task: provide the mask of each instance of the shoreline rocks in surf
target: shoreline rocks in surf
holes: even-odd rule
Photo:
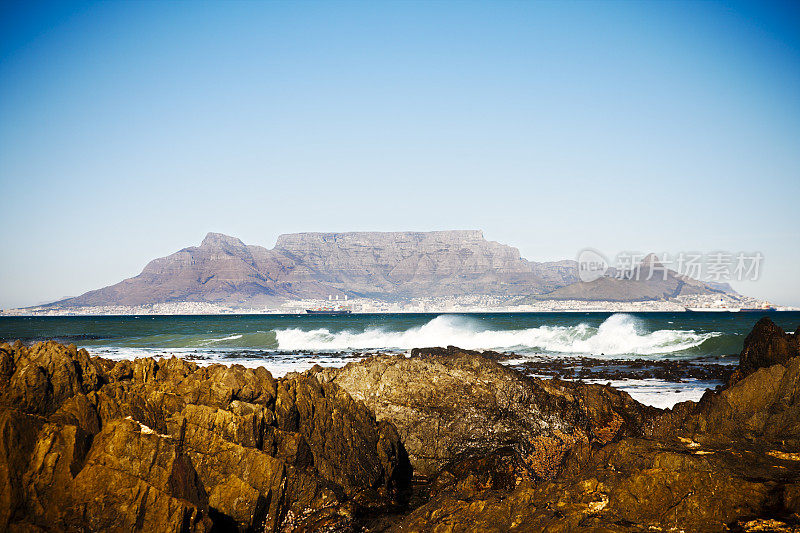
[[[793,350],[799,337],[785,333],[766,318],[746,340],[740,361],[764,361],[761,367],[715,392],[709,390],[700,402],[686,402],[669,411],[646,408],[611,388],[557,380],[534,380],[497,366],[491,358],[453,347],[414,351],[418,359],[374,358],[335,369],[314,369],[308,373],[338,384],[366,403],[378,416],[396,424],[418,474],[428,474],[416,483],[416,507],[394,524],[392,531],[638,531],[661,530],[673,523],[688,531],[796,531],[800,524],[800,397],[800,359]],[[526,453],[543,435],[527,425],[525,406],[532,411],[566,413],[576,422],[588,421],[595,439],[573,431],[574,441],[554,439],[546,445],[551,458],[561,452],[561,461],[548,461],[548,454]],[[540,471],[530,472],[530,457],[558,466],[544,475]],[[559,395],[562,403],[543,404],[536,391],[541,387]]]
[[[760,363],[718,391],[666,411],[644,406],[612,387],[553,379],[536,379],[498,363],[495,357],[456,348],[417,350],[412,357],[379,355],[335,369],[316,368],[276,379],[265,369],[218,365],[201,366],[177,358],[112,362],[54,342],[0,347],[0,530],[78,529],[192,531],[227,530],[302,531],[414,531],[657,530],[676,523],[686,530],[723,531],[789,530],[800,525],[800,360],[789,349],[798,338],[762,323],[745,343],[740,360]]]
[[[115,362],[89,355],[86,351],[48,341],[28,348],[20,344],[0,346],[0,433],[3,439],[0,458],[0,529],[96,530],[209,531],[213,528],[274,531],[280,528],[346,527],[361,514],[379,513],[405,502],[412,470],[393,425],[376,422],[372,414],[337,386],[299,375],[275,380],[266,369],[219,365],[203,367],[177,358],[156,360],[151,358]]]

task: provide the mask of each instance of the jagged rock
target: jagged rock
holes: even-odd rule
[[[458,457],[439,471],[427,488],[429,499],[392,527],[392,531],[658,531],[674,529],[689,531],[795,531],[800,523],[800,405],[800,357],[790,357],[785,363],[762,367],[720,391],[707,393],[699,403],[686,402],[669,411],[614,410],[628,413],[629,435],[600,447],[581,441],[568,451],[557,478],[537,482],[531,479],[513,480],[518,468],[513,450],[504,449]],[[761,323],[758,343],[746,343],[743,359],[771,361],[770,355],[786,336],[777,328],[765,329]],[[605,388],[587,389],[581,384],[571,384],[576,395],[593,407],[583,410],[592,418],[620,400],[614,395],[599,402],[591,396],[606,394]]]
[[[132,420],[121,420],[110,423],[93,438],[79,427],[48,422],[39,416],[6,409],[0,412],[3,446],[0,456],[0,476],[6,481],[0,489],[0,528],[20,529],[40,527],[57,531],[89,529],[111,531],[151,530],[166,531],[209,531],[211,523],[207,518],[207,504],[204,492],[191,465],[174,442],[156,434]]]
[[[560,532],[583,531],[627,531],[631,532],[677,530],[692,531],[728,531],[729,524],[759,516],[784,517],[798,511],[796,504],[785,505],[780,496],[787,479],[796,479],[800,471],[796,462],[782,461],[763,454],[741,453],[732,450],[697,448],[678,442],[671,443],[631,438],[627,438],[594,451],[583,445],[570,454],[560,478],[536,484],[526,480],[510,492],[494,487],[480,487],[468,492],[461,487],[446,486],[394,527],[395,531],[549,531]]]
[[[169,430],[183,445],[209,494],[209,503],[215,511],[231,519],[243,529],[251,527],[273,531],[279,521],[286,474],[284,461],[270,456],[254,447],[241,445],[226,439],[225,422],[220,429],[214,425],[215,420],[228,418],[227,412],[204,406],[188,405],[181,414],[170,419]],[[229,438],[233,433],[226,433]]]
[[[722,443],[732,441],[759,441],[771,446],[800,447],[800,396],[797,391],[800,378],[800,358],[797,349],[797,336],[786,333],[766,317],[759,320],[752,331],[745,339],[739,366],[725,387],[715,392],[708,391],[699,402],[685,402],[677,405],[670,411],[652,420],[646,432],[648,436],[656,438],[683,436],[705,443]]]
[[[355,398],[363,401],[376,415],[379,420],[388,420],[397,428],[416,472],[422,475],[432,475],[458,456],[475,451],[485,452],[512,445],[523,458],[530,476],[548,478],[556,474],[565,452],[579,441],[606,442],[637,431],[642,422],[643,413],[656,411],[636,404],[627,394],[598,386],[578,385],[555,381],[548,382],[525,376],[477,353],[451,347],[445,350],[414,351],[412,357],[390,355],[373,357],[338,369],[313,369],[309,372],[321,380],[338,384]]]
[[[210,528],[275,531],[293,523],[301,528],[316,524],[358,527],[359,516],[401,506],[409,491],[411,469],[399,436],[390,423],[376,421],[371,413],[334,383],[321,384],[311,377],[296,375],[277,381],[265,369],[218,365],[203,367],[175,358],[113,362],[88,356],[85,351],[50,342],[31,347],[0,345],[0,437],[0,481],[0,529],[47,527],[53,529],[204,531]]]
[[[785,365],[789,359],[800,355],[800,337],[796,334],[787,334],[768,317],[763,317],[758,321],[753,329],[745,339],[743,349],[740,355],[739,366],[736,379],[740,379],[750,374],[760,368],[767,367],[777,364]]]
[[[77,508],[74,522],[94,530],[121,531],[139,530],[146,531],[208,531],[212,525],[208,515],[208,498],[193,465],[176,440],[157,434],[134,420],[123,419],[108,423],[94,439],[84,467],[77,472],[72,487],[72,497]]]
[[[451,356],[457,354],[478,355],[482,357],[497,360],[503,360],[508,358],[508,354],[501,353],[490,350],[474,350],[464,349],[451,345],[444,348],[440,347],[412,348],[410,355],[412,358],[423,357]]]
[[[15,406],[25,411],[45,415],[49,415],[58,410],[62,402],[82,393],[86,394],[99,388],[103,383],[102,375],[96,364],[84,349],[79,350],[73,345],[65,346],[52,341],[39,343],[29,348],[17,343],[12,347],[6,344],[0,350],[3,354],[3,377],[6,384],[0,392],[2,403]]]
[[[298,429],[308,443],[313,455],[315,467],[327,478],[342,486],[350,495],[354,495],[368,487],[383,492],[382,497],[394,498],[398,495],[391,492],[396,489],[392,481],[394,468],[402,468],[406,460],[399,444],[399,437],[389,424],[375,425],[372,414],[340,387],[330,383],[321,384],[314,378],[297,375],[282,381],[287,387],[287,400],[295,405],[298,416]],[[399,464],[393,464],[388,459],[390,455]],[[372,453],[359,453],[367,448]],[[394,451],[385,446],[393,447]]]
[[[50,420],[66,425],[73,425],[79,427],[89,434],[94,435],[100,431],[101,423],[101,419],[98,413],[95,405],[86,394],[79,393],[61,403],[57,411],[50,416]],[[93,397],[97,393],[93,392]]]
[[[707,392],[699,402],[687,402],[678,405],[671,411],[652,421],[646,435],[656,438],[675,436],[685,436],[699,442],[721,444],[733,441],[760,441],[767,445],[785,448],[800,448],[800,396],[797,391],[800,380],[800,357],[794,357],[787,362],[786,366],[778,364],[761,368],[730,386],[718,392]]]
[[[25,507],[26,498],[24,492],[23,477],[26,471],[29,458],[36,443],[39,430],[46,420],[37,417],[23,414],[16,411],[2,410],[0,416],[0,527],[6,527],[16,515],[26,513],[19,511]]]

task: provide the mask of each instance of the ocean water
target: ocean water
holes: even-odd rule
[[[200,364],[218,362],[267,367],[276,377],[291,371],[303,371],[314,365],[340,366],[375,352],[408,352],[411,348],[452,345],[472,349],[490,349],[514,354],[508,364],[517,364],[536,357],[564,358],[583,356],[604,359],[627,359],[701,361],[735,364],[744,339],[762,313],[518,313],[432,314],[358,314],[338,316],[302,315],[131,316],[85,317],[0,317],[0,339],[7,341],[20,339],[24,342],[52,339],[86,348],[91,354],[116,359],[150,356],[176,356],[197,360]],[[705,389],[717,383],[685,381],[679,384],[650,379],[631,379],[611,382],[640,401],[661,407],[669,407],[678,401],[699,399]],[[794,331],[800,323],[800,312],[773,312],[768,315],[786,331]]]

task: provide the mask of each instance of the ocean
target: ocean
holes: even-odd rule
[[[77,345],[96,355],[116,360],[148,356],[189,358],[201,364],[216,362],[266,367],[277,377],[293,371],[303,371],[317,364],[324,366],[340,366],[377,352],[409,353],[411,348],[454,345],[462,348],[508,352],[503,363],[542,377],[582,371],[581,380],[611,384],[629,392],[636,400],[659,407],[670,407],[679,401],[699,399],[703,392],[720,384],[719,369],[736,365],[744,338],[764,313],[592,313],[358,314],[335,316],[287,315],[0,317],[0,340],[9,341],[19,339],[27,343],[48,339]],[[800,312],[770,312],[770,318],[791,333],[800,325]],[[664,365],[688,371],[653,373],[651,366]],[[702,368],[716,370],[701,373]]]

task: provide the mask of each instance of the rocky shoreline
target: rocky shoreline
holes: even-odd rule
[[[532,377],[584,380],[658,379],[668,382],[679,383],[689,380],[726,383],[737,368],[735,361],[739,356],[719,356],[666,360],[635,358],[604,358],[580,356],[557,357],[545,355],[522,357],[512,352],[503,352],[467,350],[452,346],[444,348],[428,348],[412,350],[412,357],[423,355],[450,355],[457,353],[478,355],[495,360]],[[338,356],[345,357],[346,353]]]
[[[788,335],[766,318],[759,321],[746,340],[737,366],[710,361],[694,370],[665,363],[660,376],[679,380],[701,371],[727,385],[667,411],[645,406],[613,387],[526,375],[540,374],[587,379],[601,372],[623,372],[615,362],[584,362],[589,374],[534,361],[520,371],[498,363],[503,354],[469,352],[455,347],[413,350],[411,357],[380,354],[336,369],[319,367],[275,379],[266,369],[219,365],[202,366],[179,358],[112,361],[54,342],[0,346],[0,530],[15,531],[590,531],[798,531],[800,520],[800,331]]]

